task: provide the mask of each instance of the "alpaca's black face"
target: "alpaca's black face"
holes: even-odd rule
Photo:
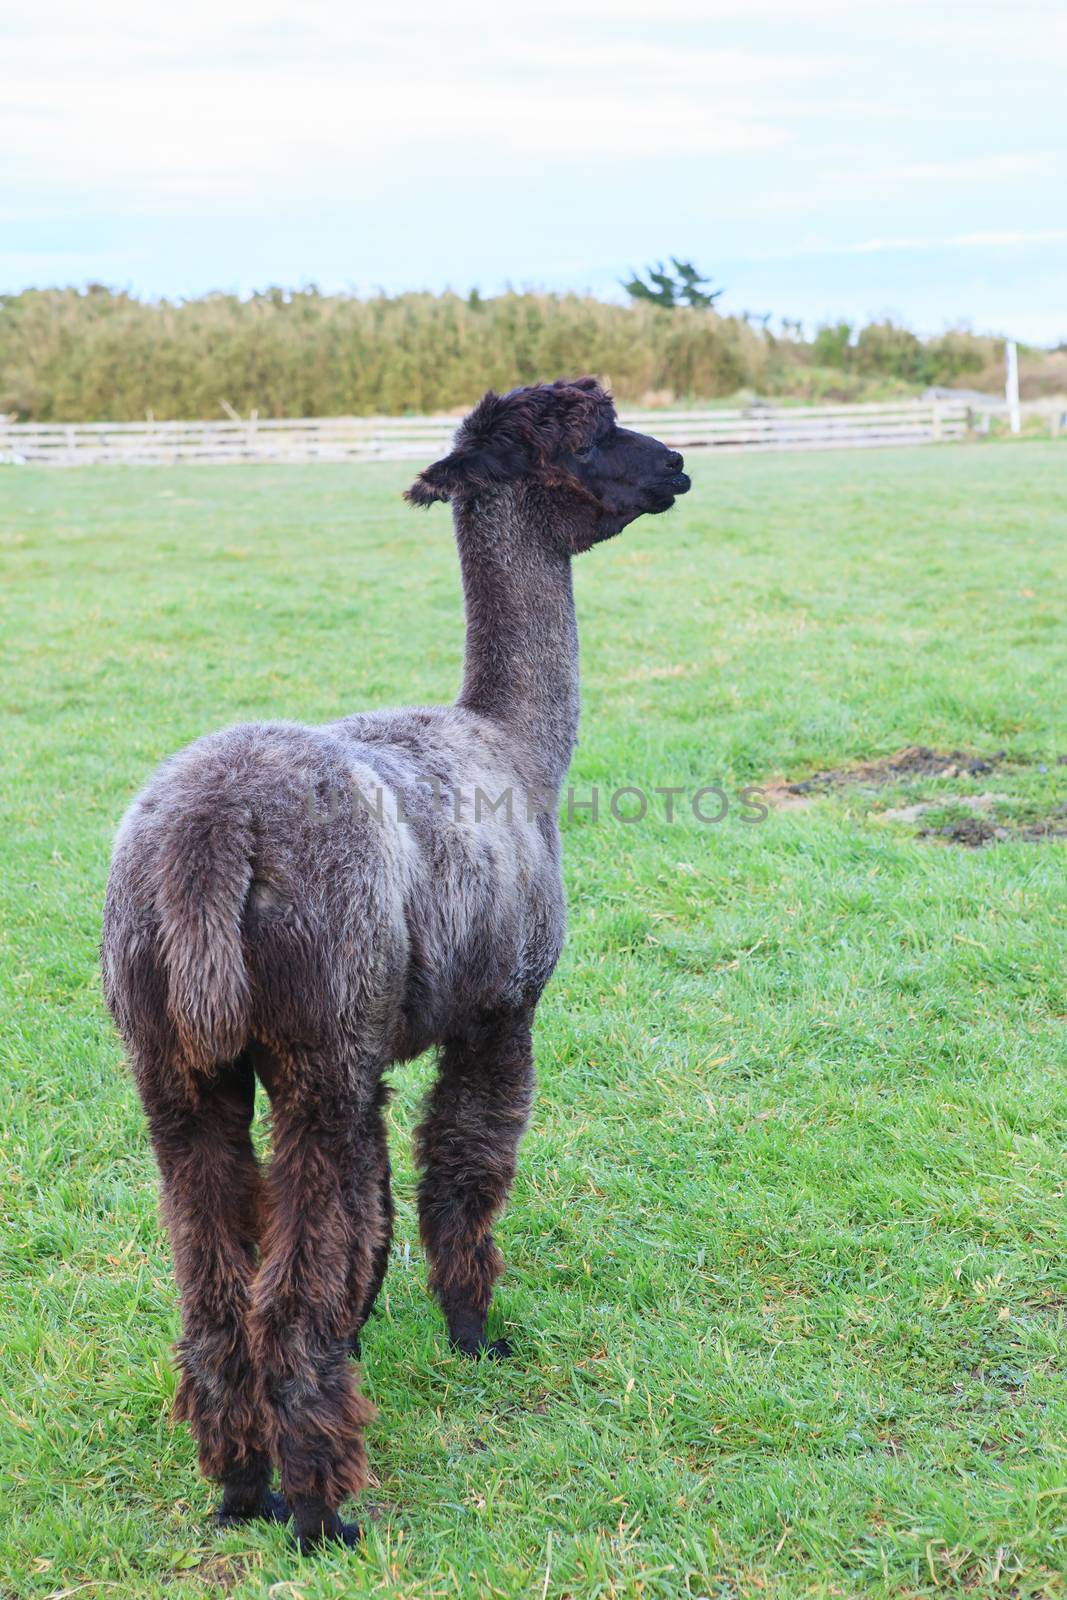
[[[516,389],[503,396],[489,392],[460,426],[452,454],[424,470],[406,494],[410,503],[426,506],[438,500],[454,500],[467,507],[525,483],[535,492],[538,510],[531,524],[573,554],[616,534],[641,515],[665,512],[691,486],[680,454],[656,439],[618,426],[611,397],[590,377]],[[543,516],[547,495],[551,511],[547,519]]]
[[[642,514],[659,514],[671,508],[677,496],[687,493],[691,485],[681,454],[653,437],[622,428],[614,420],[601,428],[587,445],[570,452],[561,464],[599,506],[597,512],[589,502],[587,539],[590,544],[613,536]]]

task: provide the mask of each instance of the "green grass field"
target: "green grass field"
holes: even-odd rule
[[[190,1437],[168,1423],[177,1302],[155,1208],[155,1175],[138,1105],[100,996],[96,950],[111,831],[158,759],[207,729],[256,716],[322,720],[368,705],[449,698],[463,645],[457,571],[446,512],[417,515],[399,501],[405,467],[2,470],[3,743],[0,909],[3,1279],[0,1289],[0,1595],[14,1597],[512,1597],[1060,1595],[1067,1591],[1067,1091],[1064,844],[1015,840],[965,851],[878,815],[912,801],[997,791],[997,814],[1018,821],[1049,814],[1067,798],[1066,452],[1052,443],[834,455],[694,458],[695,492],[668,518],[645,521],[578,564],[585,700],[574,784],[739,788],[893,752],[911,743],[1008,755],[995,774],[832,793],[751,826],[736,807],[718,827],[654,812],[631,827],[582,813],[564,830],[571,938],[538,1017],[539,1098],[501,1238],[507,1260],[494,1318],[518,1345],[513,1363],[471,1365],[450,1354],[423,1280],[407,1140],[430,1063],[397,1070],[391,1114],[400,1216],[386,1291],[364,1341],[366,1387],[378,1406],[366,1548],[302,1563],[280,1529],[214,1535]]]

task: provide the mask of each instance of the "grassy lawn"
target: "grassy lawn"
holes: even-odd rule
[[[397,1070],[391,1111],[400,1216],[386,1291],[364,1339],[366,1387],[382,1413],[368,1440],[377,1481],[366,1549],[301,1563],[279,1529],[214,1535],[189,1433],[169,1425],[176,1305],[146,1134],[99,991],[95,952],[111,831],[158,759],[206,729],[259,716],[322,720],[368,705],[449,698],[457,681],[463,630],[448,513],[415,514],[400,503],[405,467],[0,470],[3,768],[0,774],[0,1073],[4,1246],[0,1292],[0,1595],[150,1597],[541,1596],[1060,1595],[1067,1592],[1067,1090],[1064,844],[1011,839],[976,851],[925,838],[883,810],[995,790],[1000,816],[1032,820],[1067,799],[1066,451],[1039,444],[694,460],[695,491],[669,518],[645,521],[578,564],[585,702],[574,786],[745,786],[888,754],[912,744],[1007,755],[994,774],[838,790],[751,826],[736,805],[717,827],[656,802],[639,825],[577,813],[564,838],[572,932],[539,1016],[539,1099],[501,1238],[508,1264],[494,1314],[519,1349],[513,1363],[469,1365],[448,1352],[418,1252],[408,1138],[430,1063]]]

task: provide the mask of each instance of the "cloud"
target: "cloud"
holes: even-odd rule
[[[980,184],[986,185],[999,179],[1052,175],[1056,164],[1050,151],[1036,151],[1000,154],[985,152],[956,159],[915,161],[890,165],[882,168],[877,175],[880,181],[923,182],[943,185]]]
[[[550,74],[510,82],[498,77],[461,82],[415,70],[389,76],[370,68],[320,64],[302,69],[239,61],[225,65],[160,63],[150,72],[104,70],[82,81],[55,70],[19,78],[7,87],[0,110],[0,148],[19,151],[37,209],[51,187],[69,195],[81,190],[105,206],[122,198],[146,214],[166,203],[196,197],[208,203],[269,199],[288,187],[336,204],[377,186],[400,162],[438,169],[445,160],[490,172],[508,158],[574,167],[596,161],[707,159],[774,150],[789,136],[772,118],[737,102],[707,94],[699,83],[681,87],[648,85],[640,96],[603,82],[587,83],[577,95],[563,89]]]
[[[307,74],[298,78],[272,71],[229,73],[223,78],[201,71],[159,74],[149,82],[101,78],[81,106],[72,105],[63,84],[40,82],[9,94],[0,116],[0,143],[27,153],[40,182],[93,180],[109,191],[128,190],[150,180],[173,193],[196,191],[209,195],[238,193],[249,178],[298,177],[314,185],[318,158],[328,163],[330,184],[355,178],[370,163],[387,167],[399,151],[419,146],[432,158],[458,144],[490,165],[504,153],[544,159],[611,159],[713,156],[775,148],[787,139],[785,131],[757,118],[743,119],[700,100],[675,94],[649,95],[637,102],[610,92],[585,93],[577,105],[564,106],[552,86],[482,85],[463,94],[432,80],[408,79],[401,84]]]
[[[925,251],[961,248],[991,248],[1061,242],[1067,241],[1067,228],[1043,228],[1035,229],[977,231],[935,238],[876,238],[840,247],[844,254],[864,255],[893,251]]]

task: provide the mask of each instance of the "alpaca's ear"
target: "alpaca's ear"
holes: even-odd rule
[[[438,501],[448,501],[459,486],[465,476],[463,463],[457,452],[425,468],[406,492],[404,498],[412,505],[427,507]]]
[[[473,446],[466,445],[425,469],[405,493],[408,502],[418,506],[428,506],[437,501],[447,501],[461,491],[473,492],[490,489],[517,477],[530,466],[521,448],[502,440],[493,439]]]

